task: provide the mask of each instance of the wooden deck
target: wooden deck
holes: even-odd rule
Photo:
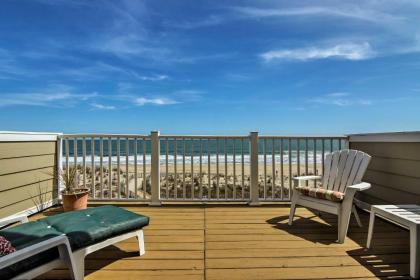
[[[304,208],[297,208],[295,223],[292,227],[287,226],[288,207],[224,207],[167,206],[163,207],[124,207],[129,210],[151,216],[151,223],[145,230],[146,254],[140,258],[136,253],[137,244],[135,239],[125,241],[92,254],[86,260],[86,280],[131,279],[260,279],[360,279],[389,278],[406,279],[409,271],[409,232],[379,219],[375,225],[373,249],[369,250],[364,249],[367,235],[368,215],[362,213],[363,228],[358,228],[353,219],[351,223],[350,235],[344,244],[336,244],[336,217],[324,214],[321,218]],[[49,279],[66,279],[68,275],[66,270],[56,270],[41,277]],[[45,215],[49,214],[58,210],[48,210]]]

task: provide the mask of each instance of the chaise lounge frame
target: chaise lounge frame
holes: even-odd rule
[[[136,237],[138,241],[139,251],[140,256],[144,255],[145,251],[143,230],[141,229],[119,235],[89,246],[77,250],[73,252],[71,250],[68,238],[64,235],[52,238],[39,243],[32,245],[0,258],[0,269],[4,268],[32,256],[55,247],[57,247],[59,251],[59,258],[58,258],[40,266],[20,274],[11,279],[32,279],[47,272],[59,267],[68,267],[71,275],[75,280],[83,280],[85,268],[84,262],[87,255],[106,247],[127,239],[134,237]],[[26,215],[21,215],[10,218],[7,218],[0,220],[0,227],[17,222],[25,223],[29,221]]]

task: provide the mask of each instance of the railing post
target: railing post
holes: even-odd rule
[[[63,151],[62,147],[62,135],[57,135],[56,146],[56,172],[54,180],[56,181],[56,189],[57,193],[55,197],[54,196],[53,198],[53,204],[56,204],[61,198],[62,182],[61,177],[63,168],[62,163],[62,155]],[[53,197],[54,195],[54,193],[53,192]]]
[[[161,206],[160,195],[160,146],[159,131],[152,131],[150,135],[151,141],[151,201],[150,205],[155,206]]]
[[[258,162],[258,132],[251,132],[250,135],[250,197],[251,199],[249,203],[251,205],[260,205],[259,198],[259,180],[258,175],[259,177]]]
[[[345,145],[344,146],[345,149],[350,149],[351,148],[350,141],[350,137],[348,136],[346,136],[346,139],[344,141]]]

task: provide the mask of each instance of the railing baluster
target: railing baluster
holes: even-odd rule
[[[186,199],[186,191],[185,176],[186,178],[185,164],[186,146],[186,139],[184,138],[183,137],[182,142],[183,151],[182,158],[183,171],[182,178],[183,196],[183,197],[181,198]]]
[[[166,199],[168,199],[170,198],[169,189],[169,180],[168,182],[169,175],[168,177],[169,169],[169,150],[169,140],[170,139],[166,138],[165,156],[165,167],[166,175],[165,173],[166,191]]]
[[[69,178],[69,169],[70,171],[69,164],[69,141],[67,137],[65,139],[66,158],[66,173]],[[63,174],[59,174],[60,177]],[[60,172],[62,172],[61,170]]]
[[[83,180],[83,187],[86,188],[86,139],[84,136],[82,139],[82,158]],[[91,174],[92,176],[92,173]]]
[[[203,191],[202,180],[203,176],[202,169],[202,139],[200,139],[199,142],[199,175],[199,196],[200,200],[202,199],[203,195]]]
[[[73,149],[74,147],[73,151],[74,161],[75,175],[77,179],[78,177],[78,173],[79,175],[78,171],[77,164],[78,151],[77,138],[75,137],[73,141]]]
[[[224,175],[225,180],[225,184],[224,189],[225,193],[224,198],[227,199],[228,199],[228,169],[227,152],[227,139],[225,136],[224,141],[224,162],[225,164],[224,169],[225,177]]]
[[[118,136],[116,140],[117,148],[116,147],[117,151],[117,184],[118,196],[116,196],[120,199],[121,198],[121,194],[120,173],[120,139]]]
[[[322,174],[324,173],[324,169],[325,153],[325,140],[323,139],[321,139],[321,147],[322,151],[321,164],[322,165],[321,170]]]
[[[292,159],[291,142],[291,138],[288,138],[288,153],[289,171],[289,183],[288,198],[292,197],[291,196],[292,186],[293,188],[292,181]]]
[[[236,142],[236,138],[234,138],[232,139],[233,143],[232,145],[233,161],[233,200],[235,200],[237,199],[236,190],[236,179],[237,181],[236,174],[236,148],[235,150]]]
[[[318,171],[317,173],[317,141],[315,137],[313,140],[313,171],[314,175],[317,175]],[[316,187],[316,180],[314,180],[314,187]]]
[[[263,199],[265,200],[267,197],[267,155],[266,157],[267,149],[267,142],[265,137],[263,140],[263,175],[264,179],[263,192]]]
[[[130,176],[129,175],[129,139],[128,136],[125,140],[126,143],[125,144],[126,162],[126,175],[125,173],[126,179],[126,197],[127,199],[130,198],[129,187]]]
[[[195,140],[191,139],[191,144],[190,148],[191,156],[190,154],[191,162],[191,173],[190,171],[191,177],[191,198],[194,199],[194,180],[194,141]]]
[[[241,195],[242,201],[245,197],[245,171],[244,154],[244,140],[245,139],[241,138],[241,185],[242,191]]]
[[[147,197],[147,189],[146,166],[147,168],[146,161],[146,139],[144,136],[142,139],[142,152],[143,162],[142,166],[143,172],[143,180],[142,184],[143,194],[143,199],[146,199]]]
[[[92,191],[93,197],[95,200],[96,196],[96,178],[95,161],[95,155],[94,151],[95,151],[94,137],[92,137],[90,138],[91,142],[91,176],[92,176],[91,180],[92,186]]]
[[[100,198],[103,199],[103,155],[104,151],[103,150],[103,137],[100,137],[100,156]]]
[[[275,182],[276,178],[275,169],[275,140],[276,139],[272,138],[272,183],[271,198],[274,199],[275,199]]]
[[[177,166],[177,141],[175,137],[173,141],[174,143],[174,198],[177,199],[178,191],[178,183]]]
[[[112,181],[113,177],[112,165],[112,137],[109,137],[108,140],[108,170],[108,191],[109,193],[108,196],[111,200],[112,198]]]
[[[305,145],[304,147],[305,149],[305,175],[308,175],[308,140],[309,139],[305,138],[305,143],[304,141]]]
[[[281,190],[280,195],[282,200],[283,200],[284,194],[284,159],[284,154],[283,156],[284,151],[283,138],[281,138],[280,141],[280,167],[281,185]]]
[[[211,174],[211,163],[210,165],[211,157],[210,151],[211,147],[211,142],[209,137],[207,140],[207,153],[208,161],[207,159],[208,177],[208,181],[207,198],[210,199],[211,199],[211,188],[212,190],[211,181],[212,183]]]
[[[219,138],[217,138],[216,141],[216,197],[218,201],[219,199]]]
[[[297,176],[300,176],[301,172],[300,169],[300,139],[298,138],[296,139],[297,147]]]
[[[137,199],[138,199],[138,162],[138,139],[135,137],[133,140],[133,144],[134,162],[134,185],[135,191],[134,198]]]
[[[333,140],[331,137],[330,142],[330,153],[334,152],[333,151]]]
[[[73,140],[73,160],[74,176],[75,176],[77,180],[76,181],[77,186],[75,187],[79,187],[79,177],[80,179],[79,169],[77,165],[78,148],[77,147],[77,139],[76,136]]]
[[[305,143],[304,141],[305,145],[304,147],[305,149],[305,174],[307,177],[308,173],[308,169],[309,171],[308,166],[308,140],[309,139],[305,138]],[[305,181],[305,185],[308,186],[308,181]]]

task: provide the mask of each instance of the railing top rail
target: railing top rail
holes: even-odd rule
[[[248,139],[251,137],[248,135],[160,135],[159,137],[162,139]],[[261,139],[317,139],[340,139],[344,140],[348,139],[348,136],[338,135],[275,135],[259,135],[258,137]],[[98,137],[129,138],[150,138],[150,135],[140,134],[117,134],[85,133],[78,133],[74,134],[65,134],[57,136],[64,139],[67,138]]]
[[[231,138],[239,139],[244,138],[242,139],[249,138],[249,135],[242,135],[238,136],[230,135],[160,135],[160,138],[175,138],[198,139],[222,139],[226,138],[233,139]]]

